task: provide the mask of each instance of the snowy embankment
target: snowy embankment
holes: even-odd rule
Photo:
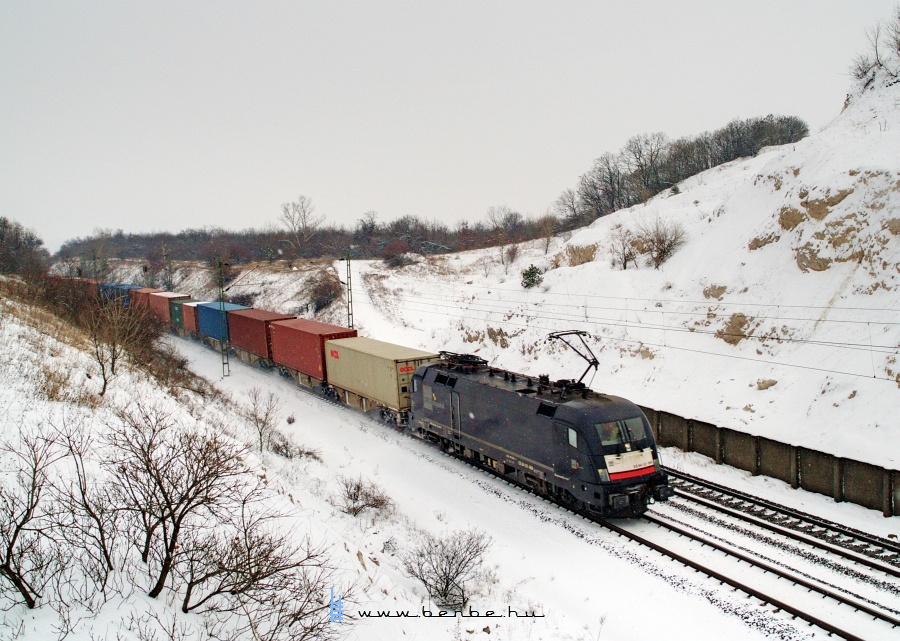
[[[594,389],[620,395],[652,408],[890,469],[900,468],[900,364],[900,156],[900,86],[880,76],[867,88],[854,91],[846,109],[822,130],[793,145],[764,149],[758,156],[720,166],[682,182],[676,195],[667,191],[642,205],[607,216],[571,235],[553,238],[546,253],[542,241],[523,244],[513,264],[502,264],[499,248],[444,256],[416,257],[416,265],[390,270],[376,261],[353,261],[354,322],[362,335],[430,350],[474,352],[497,365],[535,375],[546,373],[555,378],[578,378],[586,365],[573,353],[544,340],[549,331],[580,329],[589,332],[600,366],[589,382]],[[631,264],[626,271],[611,265],[610,252],[622,230],[634,231],[657,220],[682,227],[688,240],[660,269]],[[245,269],[232,291],[253,296],[257,307],[295,314],[308,300],[303,286],[311,272],[265,265]],[[184,269],[174,288],[199,297],[212,298],[207,271]],[[532,263],[545,271],[541,285],[524,290],[520,275]],[[346,324],[345,309],[335,302],[319,319]],[[572,265],[567,252],[592,247],[593,260]],[[116,279],[140,283],[134,267],[118,270]],[[344,279],[345,262],[332,267]]]
[[[445,456],[421,442],[302,391],[280,377],[233,362],[230,376],[222,378],[220,355],[188,340],[166,339],[222,392],[202,398],[184,390],[175,397],[140,372],[125,366],[113,380],[105,398],[99,400],[94,365],[83,350],[84,337],[19,304],[3,300],[0,316],[0,402],[5,440],[14,444],[22,431],[79,421],[97,438],[117,424],[116,409],[137,404],[166,406],[186,428],[201,423],[251,449],[256,435],[238,415],[251,388],[271,390],[283,403],[278,427],[295,445],[318,451],[318,456],[287,459],[253,448],[244,461],[265,484],[267,505],[284,513],[280,530],[299,545],[307,536],[326,547],[335,568],[334,583],[339,592],[352,585],[353,601],[345,603],[346,622],[337,629],[343,638],[372,640],[404,638],[453,639],[643,639],[731,638],[815,638],[803,625],[732,592],[719,592],[719,585],[623,541],[616,536]],[[359,618],[359,610],[438,611],[427,599],[421,586],[403,572],[401,558],[415,545],[422,530],[438,533],[470,528],[480,528],[494,540],[470,605],[480,612],[541,614],[534,618],[505,617],[440,620],[433,618]],[[178,611],[181,593],[166,589],[157,600],[145,596],[148,586],[134,549],[126,545],[128,562],[115,574],[107,601],[71,610],[69,639],[141,639],[141,632],[170,622],[201,638],[202,616]],[[0,639],[54,638],[65,618],[45,604],[33,611],[16,604],[7,584],[3,584]],[[884,533],[884,522],[864,510],[753,479],[753,490],[771,486],[779,501],[789,495],[794,503],[873,532]],[[337,508],[341,476],[375,481],[394,501],[392,510],[352,517]],[[670,452],[668,463],[691,471],[704,464],[700,458]],[[13,484],[14,459],[3,457],[3,487]],[[91,461],[95,483],[107,481],[96,459]]]

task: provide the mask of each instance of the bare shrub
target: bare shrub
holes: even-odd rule
[[[270,392],[264,396],[260,388],[253,387],[248,394],[248,404],[244,411],[244,416],[254,428],[258,437],[259,450],[262,452],[269,448],[272,434],[276,427],[280,410],[283,404],[274,393]]]
[[[484,277],[488,277],[492,273],[494,265],[494,261],[488,256],[486,255],[479,258],[474,265],[475,266],[479,267]]]
[[[90,355],[98,365],[102,384],[99,395],[104,396],[110,381],[116,374],[116,368],[120,359],[124,357],[127,334],[131,329],[126,322],[127,312],[123,304],[119,301],[99,302],[91,308],[86,320],[87,329],[91,342],[91,348]]]
[[[35,434],[24,432],[17,442],[6,441],[0,445],[0,458],[3,462],[2,469],[9,478],[0,481],[0,575],[14,590],[28,608],[35,608],[44,591],[65,568],[64,552],[56,541],[51,525],[52,506],[45,496],[50,486],[50,470],[60,457],[55,438],[39,431]]]
[[[329,586],[320,581],[330,563],[324,549],[312,545],[308,539],[301,545],[296,545],[273,524],[282,515],[257,511],[253,504],[262,499],[260,488],[254,488],[243,497],[232,518],[211,528],[192,534],[180,551],[176,572],[185,587],[181,607],[183,612],[201,612],[232,613],[241,611],[243,603],[260,602],[276,599],[289,599],[295,596],[291,591],[296,585],[306,583],[305,591],[321,592]]]
[[[342,289],[340,281],[336,274],[330,270],[322,269],[310,279],[310,302],[313,308],[314,312],[318,312],[330,306],[335,300],[339,300],[342,295]]]
[[[657,269],[675,253],[686,241],[687,237],[683,226],[679,223],[672,221],[664,221],[658,216],[651,222],[638,225],[634,243],[639,252],[646,255],[647,264]]]
[[[623,271],[627,269],[629,263],[636,266],[637,258],[637,251],[635,245],[635,237],[633,232],[619,223],[612,228],[612,232],[609,249],[610,257],[613,267],[620,267]]]
[[[370,481],[364,481],[361,476],[357,478],[339,477],[340,487],[339,501],[342,511],[353,516],[357,516],[367,509],[378,510],[387,510],[393,505],[393,501],[380,486]]]
[[[471,593],[468,586],[476,578],[484,562],[484,555],[491,545],[491,538],[484,532],[475,528],[448,533],[440,537],[425,533],[421,542],[403,557],[403,569],[412,577],[422,582],[429,596],[439,604],[450,608],[459,609],[465,607]]]
[[[520,252],[520,248],[518,244],[514,244],[506,246],[501,245],[499,254],[501,262],[504,268],[504,273],[508,275],[509,268],[517,259]]]
[[[320,453],[316,450],[304,447],[293,443],[285,434],[278,430],[273,430],[270,435],[268,446],[270,451],[279,456],[289,459],[308,458],[320,462],[322,461]]]
[[[536,225],[539,233],[544,254],[548,254],[550,246],[552,242],[555,231],[559,222],[555,216],[548,211],[548,212],[536,221]]]
[[[594,261],[599,244],[593,244],[585,245],[581,246],[577,245],[570,245],[566,247],[565,252],[568,264],[572,267]]]
[[[141,559],[148,567],[153,584],[148,593],[153,598],[161,593],[172,570],[181,541],[191,528],[207,520],[221,518],[228,503],[233,501],[248,474],[242,462],[245,451],[227,441],[221,435],[179,425],[169,411],[137,402],[133,407],[117,412],[119,423],[111,426],[106,439],[112,451],[104,463],[109,470],[114,497],[131,522],[132,538],[141,551]]]
[[[53,483],[52,494],[56,507],[53,517],[53,524],[59,536],[76,554],[70,557],[72,563],[78,566],[84,579],[81,597],[86,602],[96,590],[105,596],[111,573],[115,570],[120,559],[119,540],[120,513],[108,485],[103,484],[88,471],[90,464],[88,457],[95,445],[87,431],[80,425],[73,426],[64,422],[56,430],[58,440],[70,466],[70,473]]]

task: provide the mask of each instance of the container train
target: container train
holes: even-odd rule
[[[354,329],[228,303],[195,301],[187,295],[115,283],[81,282],[101,297],[120,299],[124,304],[143,307],[181,336],[201,340],[217,349],[230,351],[249,364],[275,368],[304,387],[378,417],[457,456],[567,506],[608,517],[633,517],[641,515],[652,501],[665,501],[672,495],[648,421],[638,406],[625,399],[592,391],[579,380],[552,381],[546,376],[533,377],[494,367],[478,356],[443,352],[430,352],[359,336]],[[566,341],[595,368],[597,362]]]

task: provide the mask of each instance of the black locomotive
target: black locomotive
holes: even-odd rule
[[[640,516],[652,500],[665,501],[673,494],[666,475],[660,468],[657,449],[650,427],[640,408],[628,400],[591,391],[581,381],[565,380],[552,382],[545,376],[534,378],[488,366],[486,361],[476,356],[441,352],[442,361],[418,367],[413,377],[409,426],[411,433],[439,444],[443,449],[492,470],[561,503],[609,517]]]

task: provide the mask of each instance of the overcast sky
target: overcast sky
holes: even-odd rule
[[[307,194],[329,222],[352,226],[366,211],[376,210],[380,222],[408,215],[449,222],[483,219],[488,206],[505,204],[527,215],[540,214],[605,151],[617,151],[631,135],[660,131],[674,138],[719,128],[732,119],[777,114],[800,116],[816,131],[838,114],[852,81],[847,70],[854,56],[866,49],[866,29],[892,15],[897,0],[837,0],[725,2],[712,0],[542,2],[446,1],[141,2],[53,2],[0,0],[0,213],[36,230],[52,251],[68,239],[105,228],[134,232],[212,226],[240,229],[277,221],[282,203]]]

